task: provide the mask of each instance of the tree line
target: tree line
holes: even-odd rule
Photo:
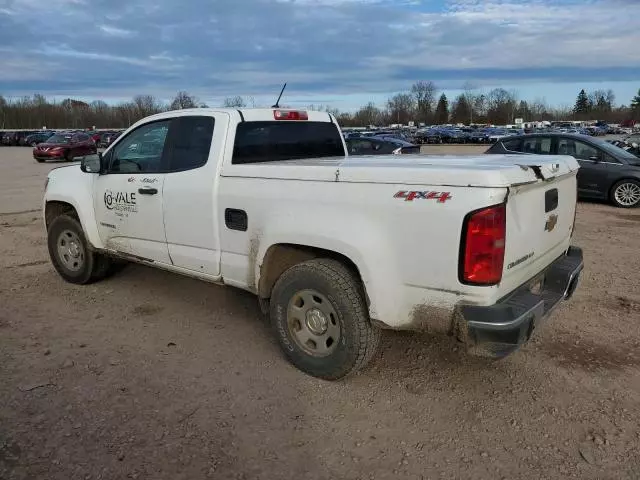
[[[503,125],[515,123],[517,117],[526,121],[581,120],[601,120],[616,124],[631,119],[640,121],[640,89],[628,106],[615,104],[615,96],[612,90],[580,91],[573,105],[551,107],[544,99],[520,100],[516,91],[497,88],[484,92],[467,83],[462,92],[451,100],[430,81],[418,81],[406,91],[393,94],[382,107],[371,102],[352,112],[343,112],[323,105],[308,105],[307,109],[327,111],[334,114],[342,127],[415,123],[422,124],[470,123]],[[151,95],[136,95],[131,101],[110,105],[101,100],[86,102],[70,98],[58,102],[50,101],[41,94],[15,99],[6,99],[0,95],[0,128],[5,129],[72,128],[124,128],[147,116],[169,110],[203,107],[207,105],[185,91],[179,91],[168,105]],[[258,106],[252,97],[235,96],[224,99],[221,106],[235,108]]]

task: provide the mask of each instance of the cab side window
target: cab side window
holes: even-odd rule
[[[172,172],[190,170],[204,166],[207,162],[211,146],[214,129],[214,118],[209,116],[185,116],[183,117],[178,117],[172,131],[171,151],[168,171]]]
[[[109,173],[157,173],[162,171],[162,160],[171,119],[146,124],[131,132],[116,145],[111,155]]]

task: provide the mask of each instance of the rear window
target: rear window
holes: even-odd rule
[[[232,163],[237,164],[255,163],[310,158],[332,157],[345,155],[341,134],[335,124],[327,122],[291,121],[259,121],[257,122],[240,122],[237,127]]]
[[[516,152],[520,152],[521,150],[522,139],[511,139],[509,140],[503,140],[502,144],[503,143],[505,150]]]

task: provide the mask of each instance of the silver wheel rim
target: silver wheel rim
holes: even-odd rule
[[[330,301],[323,295],[315,290],[303,290],[298,292],[293,296],[288,305],[287,322],[289,333],[299,348],[309,355],[317,357],[325,357],[331,354],[339,344],[341,333],[340,325],[336,311]]]
[[[70,230],[64,230],[58,237],[56,244],[59,260],[69,271],[77,272],[83,268],[85,260],[85,253],[83,245],[76,233]]]
[[[622,205],[627,206],[634,206],[640,202],[640,186],[634,183],[623,183],[617,187],[614,194],[617,202]]]

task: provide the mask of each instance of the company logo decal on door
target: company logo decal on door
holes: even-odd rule
[[[106,190],[104,194],[104,203],[106,208],[110,210],[114,210],[117,215],[121,215],[131,213],[137,213],[136,192],[113,192],[110,190]]]

